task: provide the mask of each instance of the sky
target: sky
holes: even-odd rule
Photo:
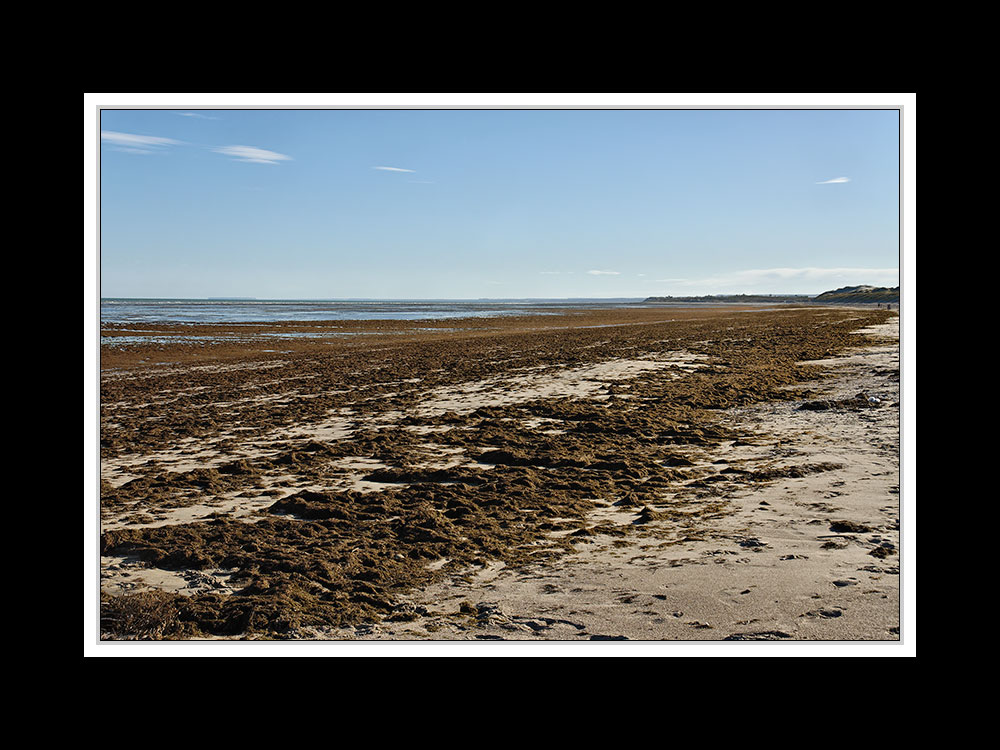
[[[899,285],[900,117],[897,109],[138,109],[101,110],[99,173],[99,268],[101,297],[313,299],[642,298],[647,296],[758,293],[813,294],[851,284]]]

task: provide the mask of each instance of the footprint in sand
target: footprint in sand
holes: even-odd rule
[[[813,617],[825,619],[830,619],[837,618],[843,615],[844,610],[838,607],[828,607],[815,610],[800,615],[800,617]]]

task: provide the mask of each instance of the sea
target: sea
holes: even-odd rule
[[[461,300],[274,300],[233,298],[203,299],[160,299],[102,298],[100,304],[100,324],[169,323],[188,324],[270,323],[274,322],[380,320],[442,320],[454,318],[483,318],[503,316],[537,314],[557,314],[568,309],[586,309],[642,306],[642,298],[598,299],[495,299]]]

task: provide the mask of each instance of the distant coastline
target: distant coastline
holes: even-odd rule
[[[779,294],[767,295],[760,294],[716,295],[673,297],[649,297],[643,302],[653,304],[705,303],[728,304],[748,304],[859,303],[898,303],[900,298],[900,287],[876,287],[865,285],[843,287],[814,295]]]
[[[737,295],[711,295],[675,297],[665,296],[650,297],[643,301],[650,304],[660,303],[671,304],[686,303],[696,303],[755,304],[762,303],[766,304],[783,303],[809,303],[815,298],[811,295],[757,295],[739,294]]]

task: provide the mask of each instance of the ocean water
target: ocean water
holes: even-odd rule
[[[234,299],[144,299],[108,298],[101,300],[100,317],[102,324],[129,323],[186,323],[190,324],[359,320],[436,320],[471,317],[490,317],[532,314],[553,314],[566,309],[581,308],[633,306],[642,301],[637,299],[567,300],[387,300],[256,300]]]

